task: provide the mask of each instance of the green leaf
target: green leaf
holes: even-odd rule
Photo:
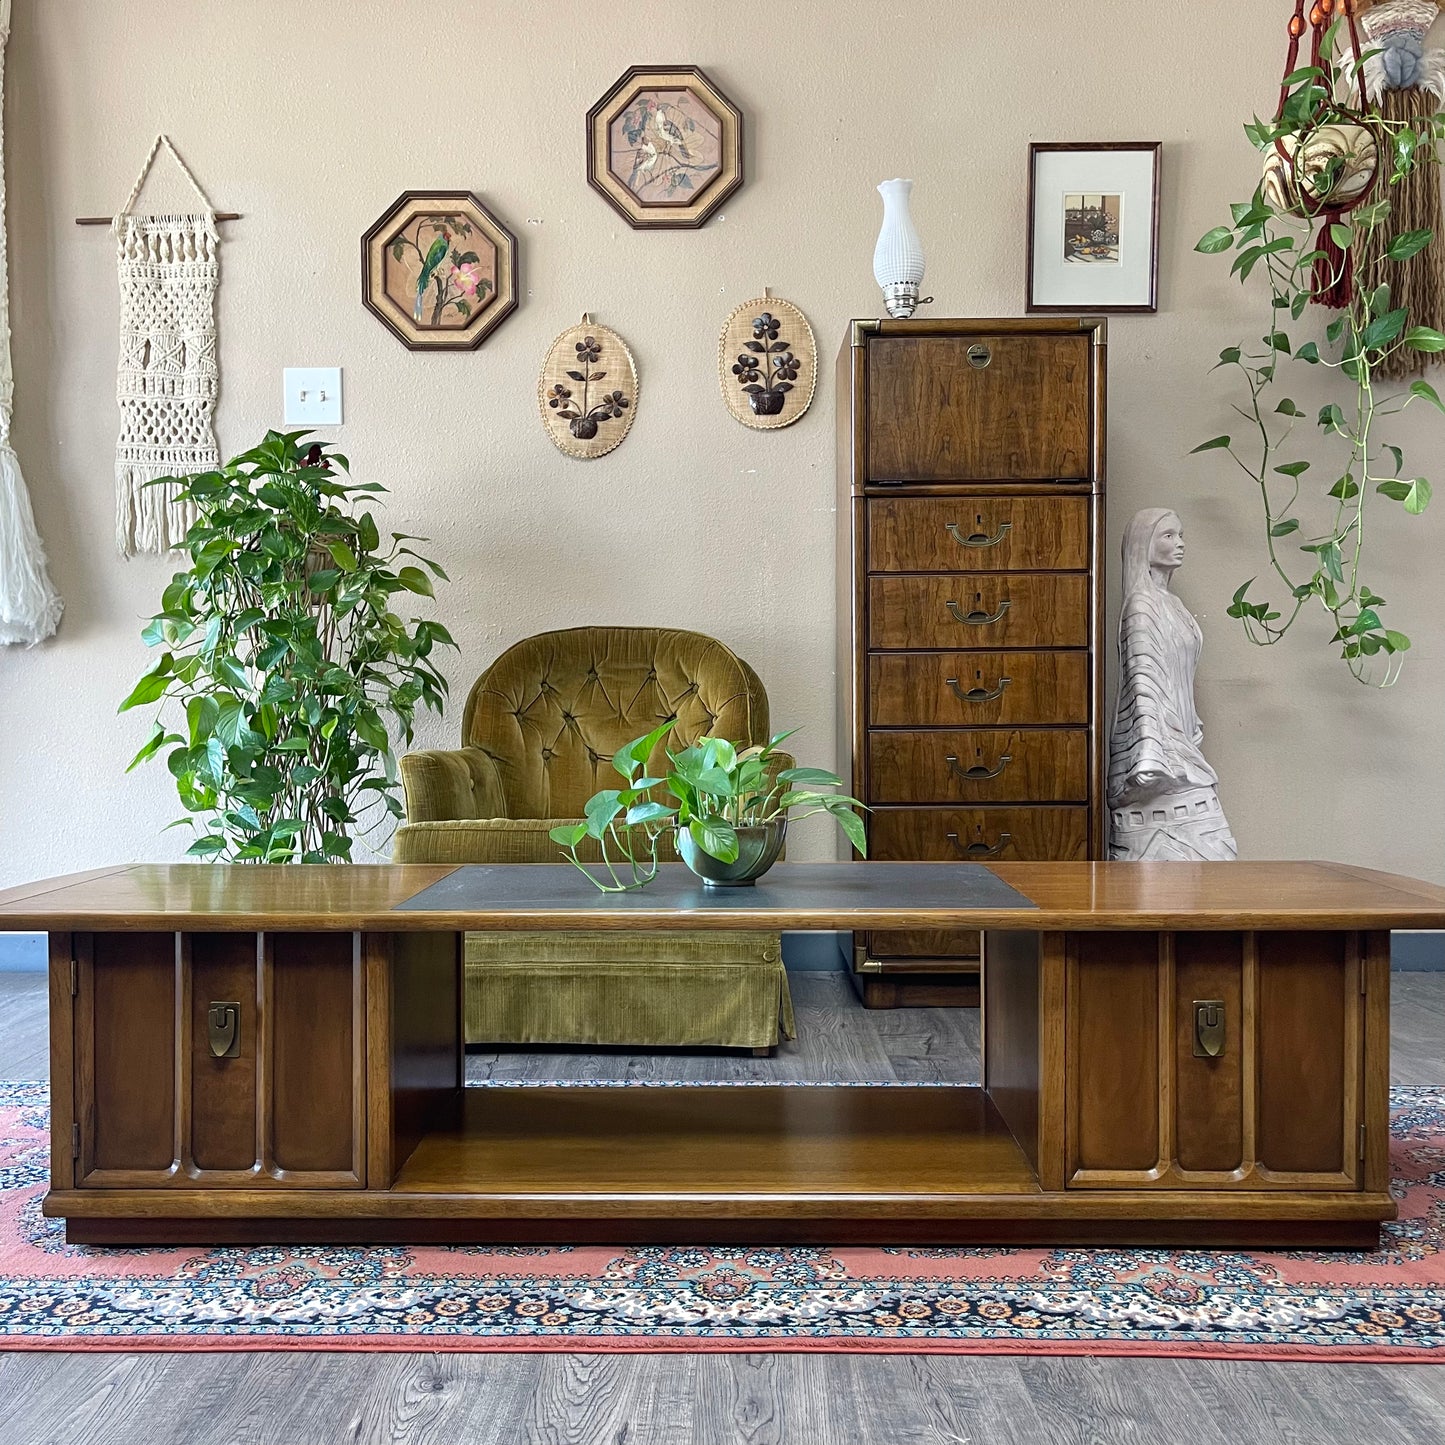
[[[165,693],[169,685],[173,659],[168,651],[135,685],[131,692],[119,706],[118,713],[158,701]]]
[[[1229,250],[1234,244],[1234,233],[1232,228],[1221,226],[1212,229],[1204,235],[1196,245],[1194,250],[1207,254],[1213,254]]]
[[[830,810],[852,845],[861,856],[867,858],[867,847],[866,830],[862,819],[850,809],[841,808],[836,810]]]
[[[1337,481],[1326,494],[1341,500],[1350,500],[1359,494],[1360,488],[1351,475],[1347,474]]]
[[[1192,449],[1190,454],[1195,454],[1214,449],[1221,449],[1228,448],[1231,444],[1231,437],[1227,436],[1218,436]]]
[[[163,746],[182,741],[178,736],[168,733],[161,723],[154,722],[151,733],[146,742],[137,752],[125,770],[128,774],[140,764],[155,755]]]
[[[1318,364],[1320,360],[1317,343],[1310,341],[1301,345],[1295,353],[1295,358],[1310,364]]]
[[[1411,384],[1409,390],[1411,398],[1423,398],[1439,410],[1445,413],[1445,404],[1433,386],[1420,379]]]
[[[1339,222],[1330,223],[1329,230],[1330,238],[1341,250],[1346,251],[1351,247],[1353,240],[1353,229],[1347,224]]]
[[[739,853],[739,845],[736,829],[721,819],[709,818],[705,819],[693,819],[688,825],[688,832],[696,846],[704,853],[722,863],[732,863],[736,861]]]
[[[343,542],[332,542],[327,544],[327,549],[339,569],[343,571],[355,571],[357,566],[357,559],[351,548]]]
[[[834,787],[842,785],[841,777],[828,770],[804,767],[780,770],[777,775],[778,781],[797,786],[816,787],[825,786]]]
[[[1427,353],[1435,353],[1445,350],[1445,334],[1426,326],[1416,326],[1408,329],[1404,335],[1404,343],[1415,350]]]
[[[1402,503],[1408,513],[1418,515],[1426,509],[1432,497],[1432,486],[1425,478],[1417,478],[1410,481],[1398,480],[1390,480],[1379,483],[1376,488],[1377,492]]]
[[[1398,477],[1403,467],[1403,452],[1401,448],[1392,444],[1385,444],[1385,450],[1389,452],[1394,460],[1395,468],[1395,475]]]
[[[655,801],[645,801],[628,808],[625,819],[627,826],[634,826],[669,819],[675,816],[677,810]]]
[[[414,566],[401,567],[397,575],[398,580],[405,589],[416,594],[432,597],[434,593],[432,582],[425,572]]]
[[[1307,414],[1291,399],[1286,398],[1275,408],[1276,414],[1292,417],[1301,417]]]
[[[1406,634],[1388,629],[1385,633],[1385,640],[1388,649],[1393,652],[1401,652],[1409,650],[1411,646],[1410,639]]]
[[[574,848],[588,833],[587,824],[578,823],[555,826],[548,831],[550,839],[566,848]]]
[[[1387,345],[1397,337],[1403,329],[1407,314],[1406,310],[1401,307],[1375,319],[1366,329],[1361,339],[1361,349],[1366,350],[1379,349]]]
[[[1239,346],[1230,346],[1221,351],[1219,355],[1219,365],[1239,364],[1243,352]]]
[[[1298,477],[1310,468],[1311,463],[1305,459],[1279,465],[1273,468],[1276,473],[1294,478]]]
[[[1388,258],[1398,261],[1408,260],[1423,251],[1433,240],[1433,232],[1429,229],[1419,229],[1404,232],[1396,236],[1387,248],[1385,253]]]
[[[586,831],[595,838],[601,839],[608,827],[623,810],[618,790],[602,790],[592,796],[587,802],[584,808],[586,819]]]
[[[1270,536],[1277,537],[1288,535],[1298,530],[1300,525],[1297,518],[1288,518],[1270,525]]]
[[[1318,417],[1318,424],[1327,431],[1343,432],[1345,428],[1343,412],[1339,405],[1335,403],[1329,403],[1321,408]]]

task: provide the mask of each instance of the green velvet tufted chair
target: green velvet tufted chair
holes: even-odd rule
[[[744,746],[767,741],[770,726],[766,692],[754,671],[724,644],[695,632],[650,628],[579,628],[539,634],[511,647],[477,680],[464,707],[461,749],[414,752],[400,761],[408,819],[395,834],[395,862],[482,863],[558,862],[561,852],[548,835],[553,825],[581,819],[584,803],[596,790],[616,784],[610,758],[622,744],[676,718],[669,744],[676,749],[710,733]],[[794,1033],[792,1011],[777,933],[691,932],[472,933],[466,936],[466,1032],[467,1042],[769,1048]]]

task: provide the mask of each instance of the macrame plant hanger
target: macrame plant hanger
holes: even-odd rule
[[[111,224],[117,239],[121,310],[117,395],[122,419],[116,454],[117,540],[122,554],[163,553],[181,545],[196,516],[192,505],[178,500],[175,485],[150,486],[156,478],[185,476],[218,468],[220,458],[211,426],[219,385],[214,300],[219,278],[219,238],[215,209],[167,136],[158,135],[125,204]],[[133,210],[149,172],[163,146],[199,197],[201,210],[188,214],[136,214]]]
[[[19,643],[31,646],[55,633],[64,607],[49,578],[43,546],[36,527],[25,481],[9,438],[13,407],[13,378],[11,358],[5,206],[3,116],[4,56],[9,36],[12,0],[0,0],[0,646]]]
[[[1330,228],[1340,222],[1345,212],[1365,203],[1378,181],[1378,167],[1366,188],[1343,204],[1331,204],[1328,195],[1311,206],[1297,171],[1305,146],[1302,140],[1291,150],[1278,138],[1274,144],[1289,173],[1294,176],[1294,189],[1306,214],[1322,220],[1315,249],[1321,253],[1314,263],[1312,302],[1341,310],[1349,305],[1353,276],[1352,254],[1337,244]],[[1288,79],[1298,67],[1300,47],[1306,28],[1310,29],[1310,55],[1307,64],[1325,71],[1327,88],[1333,93],[1331,63],[1321,55],[1324,36],[1337,17],[1345,21],[1352,47],[1351,66],[1359,99],[1358,112],[1349,119],[1365,125],[1368,105],[1363,75],[1353,59],[1362,53],[1355,15],[1355,0],[1313,0],[1306,21],[1306,0],[1296,0],[1294,15],[1288,24],[1289,46],[1275,122],[1282,120],[1290,94]],[[1333,110],[1346,111],[1345,107],[1334,105]]]

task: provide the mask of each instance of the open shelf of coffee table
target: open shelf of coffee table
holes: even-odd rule
[[[1034,1170],[981,1088],[757,1085],[485,1087],[468,1089],[448,1120],[424,1133],[392,1185],[393,1193],[696,1197],[824,1197],[1038,1193]]]

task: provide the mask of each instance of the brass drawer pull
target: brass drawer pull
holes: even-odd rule
[[[1008,677],[1001,677],[996,687],[990,690],[977,685],[965,691],[960,688],[959,681],[956,677],[945,678],[946,685],[961,702],[980,703],[997,700],[1013,680]]]
[[[979,781],[995,779],[1001,775],[1012,760],[1011,755],[1001,755],[997,766],[991,769],[981,765],[975,765],[965,769],[960,767],[956,755],[947,755],[945,760],[951,772],[962,781]]]
[[[990,625],[1000,621],[1011,606],[1011,601],[1006,599],[999,604],[996,611],[991,614],[979,608],[975,608],[966,613],[962,612],[956,600],[949,600],[946,604],[948,610],[955,620],[965,625],[978,626]]]
[[[1223,1054],[1226,1040],[1225,1017],[1225,1003],[1221,1000],[1193,1000],[1194,1036],[1193,1057],[1218,1058]]]
[[[996,531],[990,536],[980,531],[963,536],[957,523],[946,523],[946,530],[959,545],[975,548],[987,548],[999,545],[1011,531],[1012,524],[1008,522],[1000,524]]]
[[[1004,832],[999,835],[997,841],[992,845],[979,841],[972,842],[966,846],[960,844],[956,833],[948,833],[946,837],[960,857],[971,859],[999,856],[1011,842],[1011,834]]]

